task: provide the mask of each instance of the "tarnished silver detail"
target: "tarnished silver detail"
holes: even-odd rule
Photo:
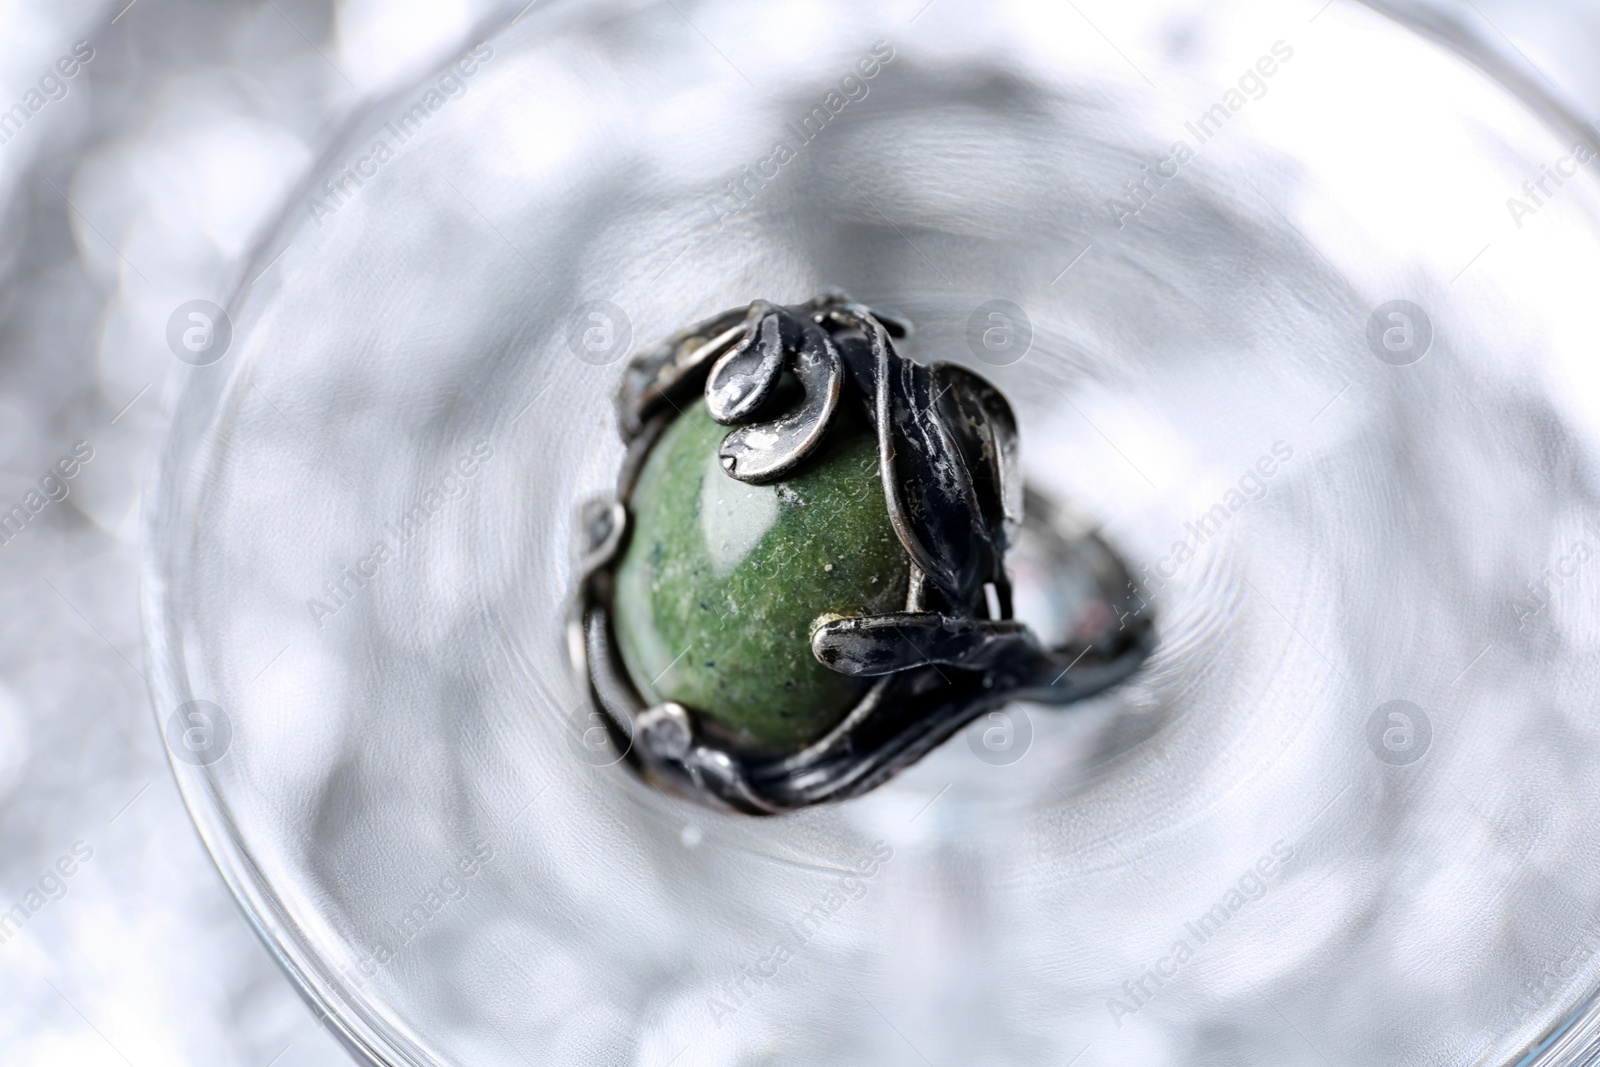
[[[694,740],[694,730],[687,711],[682,705],[670,702],[648,708],[635,721],[635,744],[641,746],[656,759],[681,761],[687,756]]]

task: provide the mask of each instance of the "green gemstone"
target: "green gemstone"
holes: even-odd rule
[[[677,701],[729,732],[737,743],[756,750],[788,750],[819,738],[842,719],[863,693],[868,683],[831,671],[816,660],[809,645],[813,629],[823,618],[903,610],[909,579],[909,559],[889,523],[878,466],[876,441],[864,415],[847,402],[836,412],[821,446],[787,480],[763,486],[746,485],[724,473],[717,452],[727,428],[713,422],[703,401],[698,401],[667,428],[643,464],[630,504],[633,530],[616,574],[614,625],[622,660],[647,702]]]

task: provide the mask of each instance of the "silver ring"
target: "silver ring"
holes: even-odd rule
[[[1100,693],[1133,675],[1154,645],[1153,621],[1122,560],[1097,532],[1021,482],[1015,422],[1005,398],[986,380],[954,364],[917,365],[899,354],[893,342],[909,335],[909,325],[830,291],[790,309],[761,301],[714,316],[638,353],[629,362],[617,400],[620,429],[628,446],[614,497],[587,502],[576,519],[577,589],[569,625],[569,652],[627,765],[659,787],[703,803],[753,814],[770,814],[859,795],[880,785],[985,712],[1017,699],[1061,707]],[[806,467],[842,404],[858,404],[876,437],[879,471],[890,525],[910,560],[904,610],[820,619],[809,636],[810,652],[824,667],[866,686],[860,698],[826,733],[779,753],[739,744],[702,711],[674,700],[647,701],[617,645],[614,576],[634,524],[629,502],[651,450],[680,412],[703,396],[711,417],[732,428],[719,444],[722,476],[754,485],[773,484]],[[1052,576],[1091,588],[1093,630],[1048,645],[1012,614],[1012,591],[1004,556],[1022,539],[1031,539]]]

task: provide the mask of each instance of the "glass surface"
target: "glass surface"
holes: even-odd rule
[[[1034,4],[727,3],[549,5],[526,12],[453,74],[435,73],[349,133],[248,274],[226,354],[194,369],[153,508],[146,600],[158,712],[190,810],[227,880],[288,972],[358,1054],[384,1064],[923,1064],[1513,1063],[1583,1003],[1600,970],[1596,684],[1597,431],[1593,291],[1600,264],[1594,170],[1498,84],[1412,33],[1355,4],[1242,3],[1158,12]],[[610,406],[627,350],[756,297],[795,303],[831,284],[914,322],[913,357],[965,362],[1006,389],[1018,414],[1028,479],[1096,520],[1142,576],[1161,645],[1134,683],[1069,711],[1014,707],[1006,724],[982,722],[870,797],[769,820],[716,814],[657,793],[573,742],[588,705],[563,644],[576,505],[610,488],[622,452]],[[997,299],[1031,337],[1022,355],[981,343]],[[1534,203],[1521,184],[1572,167]],[[1002,759],[981,738],[998,724],[1015,740]]]

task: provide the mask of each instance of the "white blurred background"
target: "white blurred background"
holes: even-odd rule
[[[523,7],[484,0],[111,0],[0,0],[0,514],[22,504],[29,518],[17,533],[0,532],[4,643],[0,645],[0,1065],[275,1067],[347,1063],[347,1057],[297,997],[242,920],[191,828],[172,781],[146,691],[137,602],[141,497],[169,420],[178,365],[165,339],[171,311],[194,298],[224,303],[254,242],[330,135],[353,112]],[[1600,120],[1600,0],[1436,0],[1432,8],[1504,47],[1541,83],[1572,101],[1586,121]],[[1128,0],[1076,0],[1087,17]],[[7,925],[2,913],[21,902],[31,917]]]

